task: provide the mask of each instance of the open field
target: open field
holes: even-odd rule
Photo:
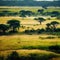
[[[60,45],[60,38],[56,37],[58,36],[51,35],[45,35],[41,34],[43,35],[18,35],[4,36],[0,36],[0,51],[3,50],[12,50],[16,49],[14,50],[23,49],[42,49],[49,50],[49,46],[56,45]],[[47,37],[53,37],[54,36],[55,38],[50,39]]]

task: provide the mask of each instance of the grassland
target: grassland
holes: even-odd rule
[[[0,24],[6,24],[8,20],[16,19],[17,20],[21,21],[21,25],[26,27],[23,29],[27,29],[25,28],[30,27],[31,30],[32,28],[36,30],[36,29],[45,28],[47,23],[50,23],[52,21],[56,21],[60,23],[60,20],[59,20],[55,18],[51,18],[51,20],[46,19],[46,21],[42,22],[42,25],[39,25],[41,24],[37,21],[33,19],[36,17],[29,17],[22,19],[22,17],[19,17],[15,16],[17,17],[13,17],[9,16],[11,17],[0,17]],[[60,25],[56,26],[59,27],[60,27]],[[22,29],[21,27],[20,31]]]
[[[49,48],[48,47],[52,45],[57,45],[55,44],[60,45],[60,38],[56,37],[58,36],[53,36],[56,38],[51,39],[47,38],[52,36],[54,35],[41,35],[43,36],[39,35],[13,35],[11,36],[0,36],[0,44],[1,48],[0,46],[0,51],[3,50],[12,50],[10,49],[14,50],[17,49],[15,50],[22,49],[43,49],[48,50]],[[3,45],[2,46],[2,44],[3,44]]]
[[[17,6],[13,7],[15,6],[11,7],[13,6],[9,7],[10,6],[6,7],[8,6],[3,7],[5,6],[1,7],[0,5],[0,12],[6,10],[13,12],[18,12],[22,10],[29,10],[35,12],[37,12],[38,9],[44,9],[43,7],[38,7],[40,6],[36,7],[27,7],[29,6],[25,7],[26,6],[20,7]],[[46,10],[45,8],[45,12],[46,12],[59,11],[60,13],[60,8],[59,7],[55,8],[57,7],[48,7]]]
[[[21,21],[21,26],[18,34],[8,35],[4,35],[0,36],[0,56],[4,56],[4,57],[8,55],[13,51],[15,51],[19,53],[20,55],[25,56],[29,56],[29,54],[38,54],[40,58],[42,56],[43,58],[44,56],[47,57],[53,56],[50,58],[53,58],[53,59],[50,60],[60,60],[60,55],[60,54],[49,51],[49,46],[58,45],[60,46],[60,33],[56,33],[55,35],[49,34],[50,35],[46,34],[38,34],[40,35],[36,34],[37,35],[33,34],[33,35],[22,34],[20,33],[24,31],[24,30],[28,29],[29,26],[29,29],[35,29],[33,30],[44,28],[46,27],[46,23],[50,23],[52,21],[56,21],[60,22],[60,20],[59,20],[55,18],[56,17],[52,18],[50,16],[51,20],[48,20],[46,17],[48,16],[44,16],[46,19],[46,21],[42,22],[42,25],[39,25],[41,24],[37,21],[33,19],[36,17],[25,17],[24,19],[21,17],[16,16],[14,17],[11,16],[7,17],[0,17],[0,24],[6,24],[8,20],[15,19]],[[11,12],[15,11],[16,12],[22,10],[31,10],[35,12],[37,11],[38,8],[39,10],[39,6],[36,10],[36,8],[28,8],[24,7],[26,8],[20,7],[22,8],[18,7],[20,8],[0,8],[0,12],[5,9],[8,10],[13,11]],[[58,9],[54,8],[47,8],[49,9],[45,11],[51,11],[56,10],[60,11],[59,7]],[[58,25],[57,28],[60,28],[60,25]],[[55,58],[56,57],[58,56],[59,58]],[[24,26],[24,28],[21,27]],[[52,37],[54,38],[51,38]]]
[[[1,56],[6,56],[7,58],[7,54],[8,56],[11,52],[16,51],[19,53],[21,54],[19,55],[27,56],[28,58],[29,54],[33,54],[42,55],[39,57],[43,56],[41,57],[45,56],[50,57],[52,54],[53,58],[52,56],[53,59],[51,60],[56,59],[60,59],[59,57],[57,58],[54,57],[60,56],[59,54],[53,52],[47,51],[49,50],[49,46],[58,45],[60,46],[60,37],[59,39],[60,35],[59,34],[57,35],[49,35],[45,34],[35,35],[28,35],[19,33],[17,34],[12,35],[8,35],[4,36],[6,35],[0,36],[0,56],[3,55]],[[23,21],[21,17],[0,17],[0,23],[2,23],[6,24],[7,21],[12,19],[16,19],[21,21],[22,26],[25,26],[25,28],[23,28],[21,27],[19,31],[19,32],[23,32],[24,30],[28,29],[29,26],[29,29],[33,29],[32,28],[36,30],[37,29],[41,28],[45,28],[47,26],[45,24],[52,21],[56,21],[60,22],[59,20],[55,20],[55,18],[50,20],[46,20],[46,21],[41,24],[43,25],[38,24],[40,23],[36,21],[32,18],[30,20],[29,16],[28,18],[24,18],[24,19]],[[60,27],[60,25],[56,26],[59,27]],[[51,38],[52,37],[54,38]],[[39,50],[36,50],[37,49]]]

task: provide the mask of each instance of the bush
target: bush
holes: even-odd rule
[[[38,34],[45,32],[46,31],[42,28],[43,29],[37,29]]]
[[[52,36],[48,36],[48,37],[45,38],[47,39],[52,39],[56,38]]]
[[[9,56],[8,55],[6,60],[19,60],[20,58],[17,52],[16,51],[12,52]]]
[[[4,60],[4,57],[2,56],[0,56],[0,60]]]
[[[58,45],[52,45],[54,46],[50,46],[49,49],[51,51],[58,53],[60,53],[60,46]]]
[[[57,27],[56,32],[60,32],[60,28],[58,28]]]
[[[52,32],[52,29],[50,28],[46,28],[46,32]]]
[[[25,30],[25,32],[23,33],[29,34],[30,34],[30,35],[35,33],[35,30],[33,29],[29,30]]]
[[[29,59],[30,60],[48,60],[52,58],[52,57],[56,57],[54,55],[50,54],[51,55],[41,54],[36,53],[32,54],[31,52]]]

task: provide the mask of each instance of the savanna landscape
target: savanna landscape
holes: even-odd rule
[[[1,7],[0,5],[0,60],[60,60],[60,7],[45,7],[47,8],[41,7],[23,7],[25,6],[21,7],[22,6],[18,7],[9,7],[5,6]]]

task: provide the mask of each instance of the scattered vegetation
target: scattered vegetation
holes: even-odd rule
[[[4,56],[4,59],[1,57],[0,60],[37,60],[37,59],[40,60],[40,59],[43,60],[48,60],[53,58],[57,56],[57,57],[59,56],[53,53],[48,53],[50,54],[46,53],[48,54],[44,53],[43,54],[39,52],[40,53],[28,53],[28,55],[24,55],[18,54],[18,52],[14,51],[12,52],[7,56],[6,55],[6,59]],[[21,52],[19,52],[19,53],[20,53]],[[41,54],[41,55],[40,56],[40,54]]]
[[[0,51],[3,51],[4,53],[4,50],[15,50],[26,49],[30,50],[31,49],[36,49],[43,50],[47,51],[45,55],[44,53],[40,54],[39,53],[39,52],[34,53],[30,53],[27,55],[23,55],[19,54],[15,51],[14,51],[10,54],[8,54],[5,58],[4,54],[3,57],[1,54],[0,59],[1,60],[48,60],[52,58],[57,57],[58,54],[60,54],[60,24],[59,26],[60,22],[59,20],[60,12],[59,10],[54,10],[56,9],[51,10],[48,8],[44,8],[38,9],[40,8],[36,9],[36,8],[29,10],[31,9],[21,9],[20,11],[20,8],[16,11],[15,7],[14,9],[9,9],[11,8],[5,9],[5,10],[1,8],[3,10],[1,11],[0,12],[0,17],[4,18],[2,19],[0,18],[1,21],[0,22],[3,22],[1,23],[0,24]],[[25,22],[27,23],[23,24],[24,20]],[[3,19],[5,18],[3,17],[9,17],[7,18]],[[48,51],[49,54],[47,54]],[[10,20],[9,18],[10,16]],[[13,18],[14,16],[14,20]],[[51,50],[51,54],[50,52]],[[18,18],[15,18],[16,17]]]
[[[49,49],[51,51],[58,53],[60,53],[60,46],[58,45],[52,45],[54,46],[50,46]]]

